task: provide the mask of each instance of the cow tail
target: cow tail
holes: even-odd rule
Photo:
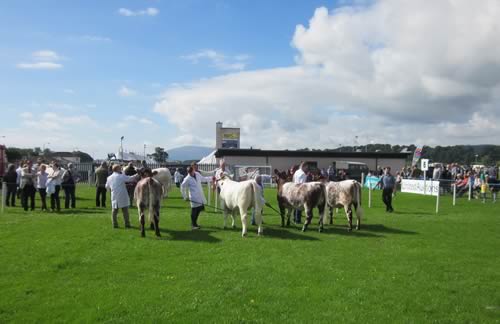
[[[148,181],[148,193],[149,201],[148,210],[149,222],[150,224],[154,222],[154,217],[153,202],[154,204],[153,197],[153,189],[150,182],[155,181],[151,178],[149,178]]]
[[[327,216],[328,200],[328,189],[326,184],[322,183],[321,184],[324,194],[324,203],[323,201],[324,206],[323,217],[323,221],[322,219],[323,224],[326,224],[327,218],[326,220]]]
[[[356,196],[356,214],[358,219],[360,219],[363,217],[362,198],[362,187],[360,183],[358,182],[357,181],[355,186]]]
[[[252,181],[253,192],[254,200],[254,207],[257,214],[257,211],[261,212],[263,207],[262,204],[260,192],[260,190],[262,190],[257,184],[255,181]]]

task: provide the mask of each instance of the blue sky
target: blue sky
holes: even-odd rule
[[[463,63],[447,57],[448,70],[436,68],[439,39],[452,39],[456,31],[443,29],[425,39],[416,37],[403,20],[379,19],[391,11],[391,15],[416,15],[396,1],[208,1],[196,0],[174,1],[148,0],[126,1],[41,1],[4,1],[0,3],[0,135],[8,145],[31,147],[46,145],[56,150],[80,149],[101,157],[117,149],[120,136],[125,135],[125,148],[142,152],[143,143],[169,148],[186,144],[212,145],[215,120],[244,128],[242,142],[244,146],[281,148],[324,147],[352,144],[353,132],[358,132],[362,142],[433,142],[413,135],[403,138],[396,133],[386,137],[359,124],[347,129],[339,126],[364,118],[380,127],[404,123],[410,130],[419,129],[429,121],[414,112],[425,106],[432,111],[434,104],[463,111],[465,120],[452,120],[440,116],[431,123],[448,130],[451,144],[469,141],[454,130],[462,126],[488,121],[481,112],[485,104],[495,111],[496,82],[489,88],[495,100],[486,102],[480,99],[482,89],[473,87],[481,81],[451,74],[447,71]],[[427,20],[415,25],[425,34],[427,25],[442,24],[468,10],[466,4],[451,8],[419,6],[413,9]],[[417,54],[426,59],[433,54],[429,64],[417,70],[405,71],[415,82],[402,85],[399,64],[411,65]],[[481,133],[476,141],[488,143],[488,137]],[[431,16],[433,12],[442,13],[441,22]],[[407,44],[397,39],[415,39],[415,44]],[[485,66],[498,64],[484,57]],[[472,44],[478,48],[484,49],[485,44]],[[355,83],[356,89],[344,88]],[[494,20],[485,22],[495,27]],[[310,138],[321,138],[310,143]]]

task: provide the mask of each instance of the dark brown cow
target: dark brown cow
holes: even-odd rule
[[[143,178],[137,184],[134,195],[139,212],[141,236],[145,237],[145,217],[144,213],[147,208],[149,212],[149,221],[151,225],[151,229],[154,229],[157,237],[161,236],[159,229],[160,206],[163,193],[162,185],[156,179],[152,178],[153,174],[150,169],[146,169],[143,173]]]
[[[277,182],[278,188],[277,199],[280,210],[282,223],[283,228],[285,225],[285,213],[287,210],[287,220],[286,225],[290,226],[290,218],[292,210],[297,209],[305,210],[306,214],[306,220],[301,231],[306,231],[312,220],[313,214],[313,209],[317,207],[319,211],[320,223],[319,232],[323,231],[323,221],[327,202],[326,201],[327,196],[326,192],[326,188],[324,184],[320,182],[312,182],[301,184],[295,184],[288,181],[286,174],[274,172],[276,173],[275,181]]]

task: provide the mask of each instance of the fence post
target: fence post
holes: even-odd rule
[[[214,204],[215,206],[214,211],[217,212],[218,206],[218,200],[219,202],[218,196],[218,192],[216,188],[215,193],[215,200]]]
[[[493,203],[496,203],[497,193],[495,192],[497,191],[493,192]]]
[[[90,187],[92,184],[91,174],[91,170],[89,170],[87,171],[88,175],[88,183]]]
[[[439,205],[440,193],[438,189],[437,193],[436,202],[436,214],[438,213],[439,209]]]
[[[2,185],[2,192],[1,211],[2,215],[4,213],[6,198],[6,191],[7,185],[5,181]]]
[[[456,204],[456,184],[453,184],[453,206],[457,205]]]
[[[364,172],[362,172],[361,177],[361,184],[362,188],[364,185],[364,180],[365,176]]]
[[[469,187],[468,200],[470,201],[472,197],[472,184],[469,178]]]
[[[208,195],[207,193],[208,199],[208,204],[211,205],[211,192],[212,182],[210,181],[207,185],[208,191]]]
[[[368,203],[368,207],[371,208],[372,202],[372,185],[370,180],[369,185],[369,192],[368,199],[369,197]]]

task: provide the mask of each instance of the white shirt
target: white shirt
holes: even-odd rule
[[[45,173],[39,172],[37,174],[37,188],[39,189],[43,189],[47,187],[48,173],[44,172]]]
[[[22,173],[22,167],[20,166],[16,169],[17,176],[17,180],[16,181],[18,186],[20,184]]]
[[[128,176],[115,172],[107,178],[106,186],[105,187],[111,191],[111,198],[112,208],[115,209],[129,207],[129,198],[126,186],[126,182],[131,182],[134,178],[134,176]]]
[[[293,181],[295,184],[299,184],[306,183],[307,181],[307,176],[305,172],[301,169],[299,169],[294,173],[293,177]]]
[[[201,206],[202,204],[206,204],[206,200],[201,186],[201,182],[196,179],[188,174],[184,179],[180,187],[183,198],[185,199],[189,197],[191,207],[194,208]]]
[[[52,178],[51,182],[53,186],[61,185],[63,172],[64,172],[64,169],[61,168],[56,170],[54,168],[52,171],[49,175],[50,178]]]
[[[179,183],[182,182],[183,176],[179,171],[175,171],[174,176],[174,181],[175,183]]]

